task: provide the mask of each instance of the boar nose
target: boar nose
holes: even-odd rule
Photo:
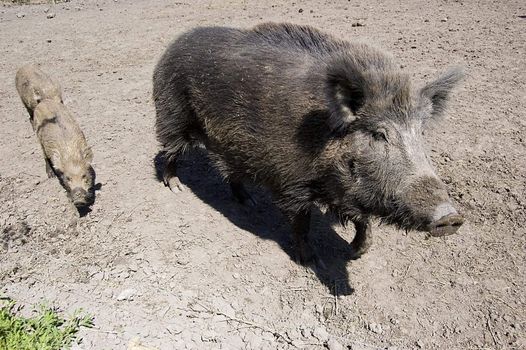
[[[443,236],[454,234],[463,223],[464,219],[451,204],[446,202],[441,204],[436,208],[433,216],[433,220],[428,226],[428,230],[432,236],[438,237]]]
[[[73,203],[76,207],[80,207],[85,206],[89,204],[88,192],[85,190],[81,188],[75,188],[71,191],[71,195],[73,202]]]

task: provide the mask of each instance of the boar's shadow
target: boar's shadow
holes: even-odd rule
[[[190,152],[178,160],[178,176],[181,182],[203,201],[221,213],[238,227],[263,239],[274,240],[294,261],[294,251],[291,236],[291,227],[279,210],[273,203],[270,192],[260,187],[246,185],[248,190],[257,203],[254,207],[243,206],[234,200],[229,187],[203,151],[197,149]],[[349,295],[354,291],[350,285],[346,265],[352,259],[349,243],[336,233],[332,226],[338,223],[331,214],[321,212],[317,207],[313,207],[312,214],[311,229],[309,238],[316,253],[324,263],[325,268],[311,268],[317,277],[330,291],[334,295]],[[157,180],[162,182],[162,173],[164,166],[164,154],[161,150],[154,158],[154,162]],[[166,187],[166,193],[170,196],[170,190]]]

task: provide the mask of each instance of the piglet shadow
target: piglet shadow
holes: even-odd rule
[[[89,214],[92,210],[91,207],[87,206],[83,207],[76,207],[77,211],[79,215],[79,217],[84,217]]]
[[[180,181],[204,202],[220,212],[234,224],[240,228],[264,239],[274,240],[294,261],[294,252],[290,235],[291,227],[274,204],[268,191],[254,186],[248,186],[249,191],[257,203],[254,207],[244,207],[235,201],[228,186],[203,152],[196,149],[184,158],[178,161],[178,174]],[[332,216],[314,208],[312,218],[310,240],[317,255],[323,261],[325,268],[311,268],[317,277],[330,291],[334,295],[348,295],[353,293],[346,267],[352,256],[348,242],[338,235],[332,227],[336,222]],[[157,180],[162,181],[162,171],[164,167],[164,152],[159,152],[154,159]],[[172,194],[166,189],[167,196]]]

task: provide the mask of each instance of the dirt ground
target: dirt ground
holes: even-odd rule
[[[17,6],[3,2],[0,9],[0,291],[26,305],[47,301],[70,313],[79,306],[95,315],[95,328],[82,330],[83,342],[75,349],[126,349],[132,338],[157,349],[526,349],[526,118],[526,5],[522,0],[404,1],[298,1],[237,1],[99,0]],[[433,78],[450,65],[465,65],[468,76],[451,101],[448,118],[428,134],[430,156],[467,221],[457,235],[440,239],[375,224],[373,248],[359,260],[346,260],[344,252],[354,230],[342,228],[320,211],[313,220],[316,248],[330,269],[320,274],[293,263],[287,225],[264,189],[252,189],[260,203],[254,209],[241,208],[203,155],[197,152],[181,162],[184,192],[174,195],[156,179],[154,160],[159,148],[154,138],[154,110],[151,98],[153,66],[170,41],[185,30],[201,25],[251,26],[264,21],[284,21],[312,25],[345,39],[366,41],[392,52],[420,84]],[[94,165],[101,188],[92,211],[80,219],[56,179],[47,179],[40,149],[14,85],[16,69],[25,62],[36,62],[63,85],[65,103],[75,114],[95,153]]]

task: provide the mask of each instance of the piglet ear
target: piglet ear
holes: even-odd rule
[[[348,127],[356,118],[357,111],[363,106],[365,98],[365,79],[362,73],[355,67],[342,60],[336,60],[330,66],[327,71],[326,92],[329,103],[330,116],[328,119],[328,125],[333,132],[340,132],[345,131]]]
[[[93,160],[93,153],[91,148],[90,147],[86,147],[84,150],[83,155],[84,159],[89,163],[91,163]]]
[[[422,88],[420,92],[422,97],[431,101],[432,110],[431,113],[434,116],[441,116],[445,111],[452,89],[464,78],[464,70],[460,67],[455,67],[449,69],[434,81],[429,83]]]

